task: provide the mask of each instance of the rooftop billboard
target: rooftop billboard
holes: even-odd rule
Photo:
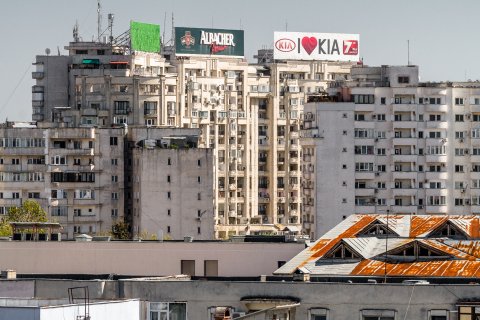
[[[160,53],[160,27],[159,25],[143,23],[139,22],[131,21],[130,24],[130,33],[131,49],[135,51],[151,52],[156,53]]]
[[[175,27],[175,43],[176,55],[214,55],[221,56],[244,57],[244,30],[239,30],[217,29],[201,28]]]
[[[287,32],[274,32],[274,59],[279,60],[319,60],[342,61],[360,61],[359,40],[359,34],[353,34],[319,33]]]

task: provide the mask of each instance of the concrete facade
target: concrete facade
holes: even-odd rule
[[[250,66],[245,59],[224,57],[187,57],[166,59],[158,54],[132,53],[124,48],[100,43],[73,42],[68,45],[69,56],[56,60],[59,66],[52,67],[53,57],[38,56],[36,64],[39,71],[31,74],[37,81],[35,88],[43,93],[44,100],[34,102],[33,119],[44,122],[48,126],[108,126],[122,124],[202,129],[199,147],[213,148],[213,165],[215,238],[225,238],[240,234],[277,233],[279,224],[301,228],[301,205],[300,182],[301,154],[299,140],[300,121],[304,102],[325,94],[328,84],[348,77],[352,63],[286,61]],[[60,72],[69,80],[52,89],[48,81],[47,68]],[[66,108],[59,108],[50,98],[54,89],[69,92],[68,101],[60,97]]]
[[[217,261],[217,276],[224,277],[233,277],[269,275],[279,267],[279,263],[288,261],[301,251],[305,246],[299,243],[241,243],[207,242],[119,242],[115,241],[107,242],[7,242],[3,241],[0,247],[0,252],[3,258],[0,262],[0,270],[13,269],[19,273],[28,274],[118,274],[129,275],[162,276],[182,273],[182,260],[194,261],[194,276],[205,276],[205,261]],[[14,287],[6,291],[14,292]],[[4,293],[0,287],[0,293]]]
[[[338,192],[334,199],[329,192],[318,191],[315,203],[318,221],[325,221],[328,225],[322,226],[316,223],[317,238],[345,216],[356,213],[372,213],[421,214],[480,214],[479,197],[479,153],[480,87],[477,83],[419,83],[417,66],[381,67],[366,67],[360,66],[352,68],[352,80],[338,82],[329,89],[330,95],[338,101],[348,101],[353,108],[348,111],[343,110],[344,103],[321,103],[305,107],[312,113],[303,121],[313,128],[320,127],[320,134],[330,132],[336,136],[303,139],[306,147],[311,148],[315,145],[315,175],[319,191],[323,185],[331,187]],[[332,166],[322,166],[328,158],[341,160]],[[349,173],[342,179],[336,174],[338,170]],[[348,123],[352,128],[339,129]],[[310,136],[313,129],[308,129],[305,134]]]
[[[13,286],[26,281],[34,283],[36,297],[62,298],[68,288],[76,286],[88,286],[92,297],[102,299],[133,298],[142,300],[148,303],[165,302],[186,303],[187,317],[184,319],[195,320],[211,319],[210,308],[218,306],[228,306],[239,312],[251,312],[247,305],[255,308],[254,301],[272,300],[271,305],[275,305],[275,301],[299,301],[295,313],[295,319],[311,319],[312,314],[323,314],[327,320],[348,319],[372,319],[367,317],[383,317],[396,320],[407,319],[425,320],[442,319],[452,320],[463,319],[476,319],[472,316],[460,318],[458,314],[459,306],[472,306],[478,297],[478,285],[424,285],[336,283],[266,282],[179,281],[169,281],[138,279],[117,281],[80,281],[58,280],[10,280]]]

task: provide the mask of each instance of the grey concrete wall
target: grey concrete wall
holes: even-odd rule
[[[242,282],[186,281],[154,282],[122,281],[124,298],[131,298],[136,297],[150,301],[186,301],[189,320],[206,319],[208,307],[213,306],[231,306],[238,310],[248,311],[241,301],[241,297],[254,296],[281,297],[297,297],[300,301],[300,305],[297,309],[296,319],[307,319],[309,308],[327,308],[329,312],[329,319],[360,319],[361,310],[368,309],[384,309],[393,310],[397,313],[395,319],[428,319],[428,311],[434,309],[456,311],[455,303],[460,299],[477,297],[480,289],[479,285],[424,285],[416,286],[406,285],[313,283],[271,282],[266,283],[256,282]],[[456,319],[454,312],[451,319]]]

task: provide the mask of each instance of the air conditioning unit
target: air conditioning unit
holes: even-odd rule
[[[466,205],[470,205],[470,199],[465,199],[465,203]]]
[[[417,208],[419,209],[423,209],[423,205],[418,205]]]
[[[458,140],[460,141],[458,142],[463,143],[464,141],[464,139],[462,138]]]
[[[375,176],[380,176],[380,172],[375,172]]]
[[[461,193],[465,193],[467,191],[465,189],[461,189]]]

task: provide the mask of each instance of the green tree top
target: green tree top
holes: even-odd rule
[[[13,207],[9,208],[7,215],[1,220],[0,225],[0,236],[11,236],[13,232],[9,222],[48,222],[47,214],[36,201],[32,200],[27,200],[19,207]]]

